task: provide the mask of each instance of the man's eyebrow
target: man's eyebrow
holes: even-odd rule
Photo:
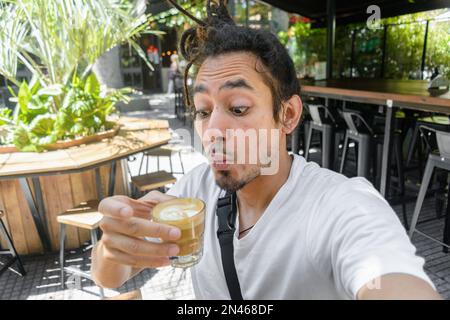
[[[246,80],[242,79],[238,79],[234,80],[230,80],[225,82],[219,89],[219,91],[225,89],[229,89],[242,88],[254,91],[255,90]],[[193,91],[194,95],[198,93],[207,93],[208,91],[207,87],[202,84],[200,84],[195,86]]]
[[[234,80],[230,80],[224,83],[219,89],[219,91],[225,89],[229,89],[242,88],[250,90],[252,90],[253,92],[254,88],[249,84],[248,84],[246,80],[242,79],[238,79]]]

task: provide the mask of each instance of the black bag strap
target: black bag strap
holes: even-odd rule
[[[218,199],[216,214],[218,218],[218,226],[217,235],[221,249],[221,255],[223,268],[229,292],[232,300],[243,300],[239,282],[234,262],[234,254],[233,239],[235,231],[235,225],[237,213],[236,197],[236,193],[228,193],[223,197]]]

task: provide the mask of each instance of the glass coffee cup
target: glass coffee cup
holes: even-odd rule
[[[176,257],[170,257],[172,266],[179,268],[188,268],[198,263],[203,255],[203,240],[205,220],[205,204],[202,200],[194,198],[178,198],[166,201],[157,204],[153,209],[152,212],[153,221],[163,224],[174,226],[181,230],[181,237],[173,243],[178,245],[181,250]]]

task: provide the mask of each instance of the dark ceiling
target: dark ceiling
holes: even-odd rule
[[[362,22],[367,20],[371,13],[367,13],[367,8],[371,5],[379,5],[382,18],[389,17],[418,12],[444,8],[450,8],[450,0],[344,0],[336,0],[336,20],[337,24],[342,24],[356,22]],[[263,1],[286,11],[293,13],[297,13],[312,19],[318,24],[322,24],[326,23],[327,9],[327,0],[263,0]]]

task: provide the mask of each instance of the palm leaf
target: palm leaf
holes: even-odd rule
[[[161,33],[150,30],[148,22],[150,17],[144,13],[141,7],[134,6],[122,0],[0,0],[0,73],[17,85],[14,80],[17,70],[18,61],[24,64],[33,74],[37,74],[43,83],[50,85],[64,83],[70,78],[74,71],[80,75],[91,69],[96,60],[105,53],[115,47],[124,43],[128,43],[150,67],[150,63],[136,42],[136,38],[145,33]]]

